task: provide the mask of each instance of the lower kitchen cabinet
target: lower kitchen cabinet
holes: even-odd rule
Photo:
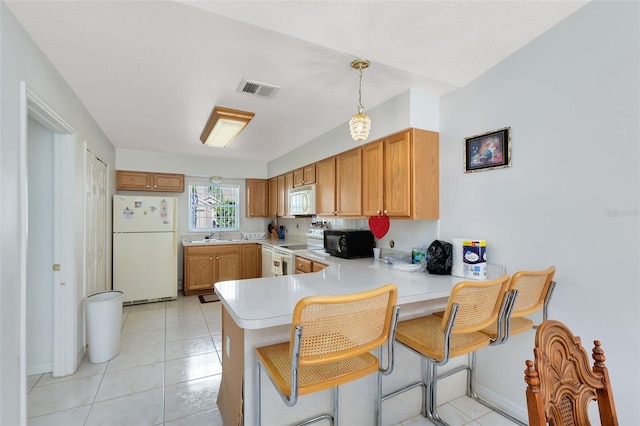
[[[259,278],[262,276],[262,264],[261,245],[257,244],[241,244],[242,252],[242,279]]]
[[[183,279],[184,292],[185,296],[209,293],[213,290],[213,286],[216,282],[221,281],[239,279],[241,276],[241,245],[235,245],[205,246],[190,246],[184,247],[184,281]]]
[[[296,256],[295,261],[295,274],[300,274],[305,273],[316,272],[320,271],[328,266],[328,265],[320,262],[314,261],[298,256]]]

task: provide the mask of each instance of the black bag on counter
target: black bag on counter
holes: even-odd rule
[[[446,241],[434,240],[428,248],[427,251],[427,271],[432,274],[442,275],[451,274],[452,264],[452,245]]]

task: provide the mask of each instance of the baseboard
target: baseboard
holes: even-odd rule
[[[27,376],[38,374],[41,374],[51,372],[53,369],[53,362],[47,362],[45,363],[44,363],[29,365],[26,368],[26,372]]]
[[[522,407],[513,403],[512,401],[506,399],[502,396],[476,383],[476,393],[484,400],[502,409],[511,415],[523,422],[528,424],[528,414],[526,407]],[[525,386],[523,386],[523,395],[525,392]]]

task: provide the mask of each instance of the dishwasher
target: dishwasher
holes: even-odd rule
[[[276,249],[278,248],[274,247],[263,245],[262,248],[262,277],[269,277],[278,276],[273,271],[272,264],[273,266],[273,253],[274,251],[280,255],[282,259],[282,265],[283,275],[287,275],[292,272],[293,262],[293,254],[287,251]]]

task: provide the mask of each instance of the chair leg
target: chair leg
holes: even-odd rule
[[[428,361],[427,363],[429,366],[429,379],[427,383],[427,397],[428,407],[427,418],[432,422],[438,425],[445,426],[449,426],[439,415],[437,411],[437,383],[438,379],[437,370],[437,365]]]

